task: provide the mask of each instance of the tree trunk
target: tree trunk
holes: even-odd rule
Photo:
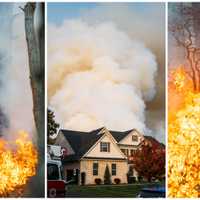
[[[37,134],[37,143],[39,154],[39,161],[37,173],[36,177],[37,177],[35,181],[37,190],[37,196],[44,197],[44,136],[45,131],[44,124],[45,116],[44,112],[45,106],[45,100],[44,93],[45,95],[44,84],[44,31],[39,31],[41,36],[43,39],[37,39],[35,32],[34,23],[34,15],[36,7],[36,3],[27,3],[24,8],[25,20],[25,29],[28,51],[29,63],[30,77],[30,81],[32,90],[33,104],[33,112]],[[41,20],[44,22],[44,19]],[[44,27],[41,28],[44,30]],[[42,43],[43,40],[43,45]]]

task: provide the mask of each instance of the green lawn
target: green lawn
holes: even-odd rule
[[[139,192],[143,187],[160,185],[161,184],[151,183],[140,183],[142,184],[135,183],[137,184],[123,185],[113,185],[87,186],[82,186],[70,185],[68,186],[68,190],[67,197],[136,197]]]

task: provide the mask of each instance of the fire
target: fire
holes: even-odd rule
[[[36,167],[38,160],[38,156],[37,151],[32,142],[28,140],[28,134],[24,131],[19,131],[19,137],[13,142],[7,141],[0,139],[0,196],[6,196],[10,193],[14,191],[18,188],[23,187],[27,182],[30,177],[35,175],[36,173]]]
[[[169,95],[169,109],[168,130],[168,197],[177,197],[181,198],[188,197],[200,197],[200,94],[193,91],[192,83],[189,77],[182,67],[170,71],[169,84],[169,89],[168,87]]]

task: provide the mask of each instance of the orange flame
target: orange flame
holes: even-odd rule
[[[15,141],[13,146],[13,142],[8,142],[4,140],[0,139],[0,196],[7,196],[7,194],[13,192],[16,188],[23,187],[27,182],[29,178],[30,177],[35,175],[36,173],[36,167],[38,160],[38,156],[37,151],[32,142],[28,140],[28,134],[24,131],[19,131],[19,136]],[[12,149],[7,147],[11,145]],[[13,148],[14,148],[16,149],[14,151]]]
[[[168,197],[177,197],[181,198],[188,197],[200,197],[200,93],[195,93],[193,90],[192,83],[184,69],[180,67],[170,72],[169,82],[168,87],[169,100],[168,117],[169,115],[168,124]]]

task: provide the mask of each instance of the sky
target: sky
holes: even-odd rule
[[[51,22],[56,24],[60,24],[66,19],[71,19],[80,18],[82,14],[86,12],[96,8],[98,7],[102,7],[107,6],[105,7],[113,6],[113,5],[121,7],[125,6],[129,8],[132,12],[143,13],[144,11],[144,13],[151,10],[153,11],[154,10],[162,5],[161,3],[77,3],[79,2],[75,3],[48,3],[48,22]]]

